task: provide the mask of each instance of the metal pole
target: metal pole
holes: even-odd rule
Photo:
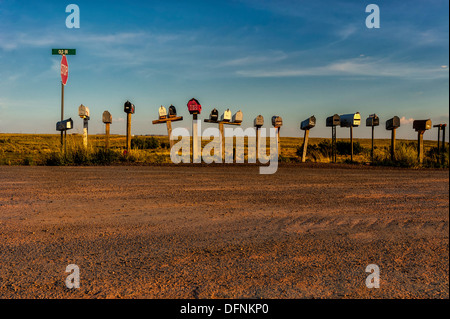
[[[260,158],[259,154],[260,146],[260,127],[256,127],[256,162],[259,163],[259,158]]]
[[[126,136],[127,142],[126,140],[127,146],[127,156],[131,150],[131,113],[127,113],[127,138]]]
[[[88,145],[88,120],[89,119],[85,118],[83,120],[83,140],[84,148],[87,149]]]
[[[440,153],[440,134],[441,136],[440,132],[441,128],[442,127],[438,126],[438,133],[437,148],[437,152],[439,156]]]
[[[193,163],[201,163],[201,159],[199,155],[199,151],[198,134],[197,129],[198,131],[198,116],[197,114],[193,114],[192,130],[193,135],[193,139],[192,144],[193,142]]]
[[[64,119],[64,85],[62,81],[61,82],[61,121],[65,120]],[[61,131],[61,150],[63,150],[64,142],[63,131]]]

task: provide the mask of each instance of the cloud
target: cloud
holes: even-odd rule
[[[412,118],[407,119],[404,115],[400,120],[400,122],[402,125],[406,125],[411,124],[413,123],[414,119]]]

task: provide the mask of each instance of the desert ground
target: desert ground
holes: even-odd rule
[[[449,298],[449,170],[422,170],[378,168],[333,164],[286,165],[281,166],[275,175],[258,175],[258,166],[146,166],[44,167],[0,166],[0,298]],[[80,267],[81,288],[69,289],[65,287],[66,267],[71,263]],[[380,269],[380,289],[367,289],[365,267],[376,263]]]

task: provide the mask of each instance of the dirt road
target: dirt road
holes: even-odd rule
[[[449,298],[449,172],[441,170],[409,170],[294,166],[280,167],[276,175],[260,176],[257,167],[0,167],[0,298],[314,298]],[[69,290],[65,287],[66,267],[71,263],[80,267],[81,288]],[[380,269],[380,289],[367,289],[365,267],[376,263]]]

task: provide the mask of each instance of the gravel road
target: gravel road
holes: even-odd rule
[[[359,168],[332,165],[315,167],[298,165],[280,167],[275,175],[259,175],[256,166],[188,166],[46,167],[0,167],[0,298],[449,298],[449,170],[418,170]],[[65,287],[66,267],[74,263],[80,268],[81,288],[69,289]],[[365,284],[368,264],[377,264],[380,269],[380,289],[368,289]]]

